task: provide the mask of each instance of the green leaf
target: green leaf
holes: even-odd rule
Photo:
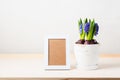
[[[91,23],[91,19],[89,19],[89,23]]]
[[[79,27],[82,23],[82,20],[81,17],[79,21],[78,19],[78,25]]]
[[[94,32],[93,34],[94,30],[94,26],[95,22],[93,18],[93,22],[92,20],[90,24],[90,29],[88,35],[87,40],[92,40],[93,36]]]
[[[84,21],[84,24],[88,22],[87,17]]]

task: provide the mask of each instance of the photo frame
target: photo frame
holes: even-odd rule
[[[44,57],[45,61],[45,69],[70,69],[70,59],[69,46],[69,42],[68,35],[50,35],[45,38],[44,47],[45,59]]]

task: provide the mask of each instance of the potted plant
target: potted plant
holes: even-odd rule
[[[99,44],[94,38],[94,36],[97,36],[99,28],[98,24],[96,23],[94,19],[93,20],[89,19],[88,21],[87,17],[83,22],[82,19],[78,20],[78,26],[80,38],[81,39],[77,41],[74,46],[74,50],[77,62],[77,68],[89,70],[96,69],[98,68],[98,63],[99,53],[98,55]]]

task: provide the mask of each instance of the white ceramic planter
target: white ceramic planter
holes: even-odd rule
[[[80,44],[75,44],[74,46],[74,50],[77,62],[77,68],[81,69],[90,70],[97,69],[98,67],[98,62],[99,54],[98,50],[99,48],[99,44],[84,45]]]

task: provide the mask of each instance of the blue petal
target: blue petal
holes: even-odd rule
[[[90,23],[86,23],[85,26],[84,30],[86,34],[87,33],[89,32],[90,24]]]
[[[96,36],[98,34],[99,28],[98,24],[96,22],[95,24],[95,34],[94,35]]]
[[[82,23],[80,26],[80,31],[79,29],[81,35],[82,33]]]

